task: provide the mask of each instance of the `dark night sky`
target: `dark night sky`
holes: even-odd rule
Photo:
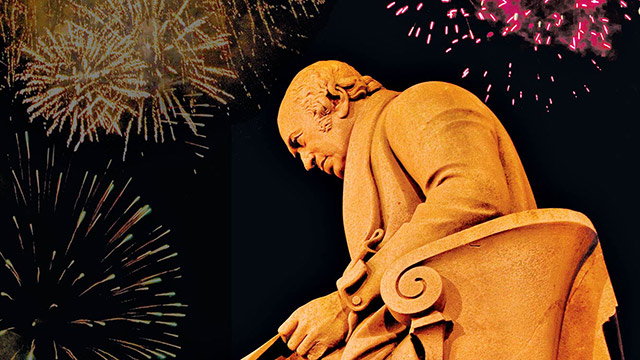
[[[640,311],[635,305],[640,303],[635,277],[640,274],[640,262],[635,259],[640,246],[635,228],[640,200],[636,174],[639,126],[637,113],[640,53],[635,46],[640,33],[637,15],[614,38],[615,58],[601,61],[603,72],[596,72],[587,60],[563,50],[565,61],[559,63],[554,52],[536,54],[518,38],[495,39],[489,44],[461,47],[446,55],[435,39],[434,47],[424,46],[424,39],[407,38],[407,33],[416,18],[395,16],[386,7],[388,1],[328,0],[320,17],[311,26],[299,30],[303,34],[298,53],[283,50],[267,56],[262,79],[270,91],[255,90],[252,99],[240,99],[230,108],[230,117],[218,116],[205,129],[209,150],[204,158],[196,157],[190,147],[181,142],[160,145],[132,142],[127,162],[120,162],[121,138],[102,139],[100,143],[85,144],[73,156],[73,167],[99,171],[109,158],[114,158],[113,175],[123,179],[134,178],[130,189],[153,206],[153,220],[170,228],[184,265],[183,295],[190,308],[183,328],[184,340],[182,359],[240,359],[276,334],[278,326],[299,306],[335,290],[335,282],[349,261],[341,220],[342,181],[316,170],[308,172],[287,151],[278,134],[276,120],[278,105],[289,82],[300,69],[318,60],[334,59],[346,62],[393,90],[402,90],[414,84],[432,80],[448,81],[461,85],[483,98],[488,83],[478,75],[481,68],[490,72],[494,89],[504,89],[509,82],[514,89],[534,89],[555,99],[549,112],[530,98],[512,104],[504,91],[493,91],[488,104],[509,132],[525,167],[539,207],[562,207],[586,213],[598,230],[608,268],[618,298],[622,337],[628,359],[640,358]],[[10,152],[14,132],[23,130],[24,107],[3,98],[2,109],[11,109],[15,122],[2,122],[1,152]],[[0,201],[12,201],[10,179],[3,172],[0,176]],[[531,73],[557,74],[555,83],[533,84]],[[586,83],[591,90],[574,99],[570,90]],[[505,75],[508,62],[513,63],[516,74],[508,83]],[[2,216],[0,226],[13,226],[10,217]],[[471,76],[461,80],[461,72],[470,66]],[[53,140],[64,143],[66,136]],[[29,126],[34,133],[41,127]],[[262,88],[256,82],[248,87]],[[2,156],[2,169],[8,168]]]
[[[531,99],[511,105],[511,99],[503,92],[493,93],[489,105],[510,133],[529,177],[539,208],[559,207],[577,210],[589,216],[599,233],[607,264],[620,305],[619,310],[622,332],[627,358],[640,357],[637,303],[640,299],[633,281],[640,269],[635,258],[638,248],[637,234],[634,230],[640,193],[636,187],[638,116],[636,112],[639,73],[635,68],[640,56],[635,45],[639,29],[637,23],[627,23],[613,41],[617,50],[616,59],[602,61],[602,73],[585,64],[589,61],[565,52],[565,62],[557,62],[554,52],[533,57],[530,47],[518,39],[497,39],[488,46],[463,48],[445,55],[441,48],[424,46],[424,38],[417,40],[406,36],[413,22],[396,17],[385,8],[387,2],[355,1],[338,1],[322,21],[301,56],[288,58],[274,66],[278,80],[263,110],[257,116],[237,121],[232,125],[231,172],[231,358],[243,357],[275,334],[279,325],[298,307],[315,298],[335,290],[335,282],[348,262],[341,217],[341,181],[318,171],[305,172],[300,163],[289,155],[279,137],[276,122],[277,108],[288,83],[298,70],[315,61],[333,59],[347,62],[363,74],[370,75],[391,89],[400,90],[422,81],[439,80],[460,84],[482,98],[487,85],[478,75],[462,80],[459,75],[468,67],[501,73],[510,61],[522,74],[539,71],[556,75],[556,84],[537,87],[538,91],[554,98],[550,112]],[[512,88],[533,89],[532,76],[513,76]],[[588,83],[590,94],[573,99],[570,89],[581,87]],[[504,76],[494,78],[493,87],[504,89],[507,84]]]

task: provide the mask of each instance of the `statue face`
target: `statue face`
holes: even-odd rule
[[[339,118],[333,111],[326,116],[331,118],[315,118],[309,113],[304,111],[301,106],[288,102],[286,98],[282,103],[278,117],[278,124],[281,136],[290,152],[295,156],[299,154],[304,167],[308,170],[312,168],[317,167],[328,174],[332,174],[342,179],[344,174],[348,143],[353,122],[348,118]],[[331,127],[326,131],[322,131],[320,122],[326,123],[327,121],[331,123]]]

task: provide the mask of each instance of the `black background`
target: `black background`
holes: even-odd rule
[[[488,83],[478,73],[488,68],[494,89],[522,88],[528,97],[512,106],[511,97],[503,90],[493,91],[488,104],[508,130],[523,162],[539,206],[569,208],[586,214],[597,228],[618,301],[622,336],[628,360],[640,357],[638,325],[640,296],[635,287],[640,261],[636,260],[639,243],[636,228],[640,192],[637,185],[639,71],[640,55],[636,46],[640,28],[635,10],[630,11],[635,21],[627,22],[612,41],[617,54],[609,60],[598,60],[604,71],[597,72],[588,60],[564,50],[532,52],[530,45],[516,37],[498,38],[482,45],[462,46],[445,55],[442,39],[434,41],[433,46],[424,46],[424,35],[418,39],[407,37],[408,28],[420,20],[409,14],[397,17],[386,6],[388,1],[328,1],[313,24],[297,29],[303,37],[299,53],[283,50],[267,58],[262,79],[270,91],[255,91],[251,99],[238,100],[207,124],[204,143],[210,147],[203,159],[195,156],[191,147],[180,142],[159,145],[132,141],[126,162],[119,160],[123,146],[120,138],[102,138],[100,143],[85,144],[73,155],[73,168],[100,170],[109,158],[114,158],[113,176],[133,180],[130,192],[139,195],[153,206],[152,220],[169,228],[183,260],[185,302],[190,305],[182,331],[184,345],[180,359],[240,359],[276,334],[278,326],[298,307],[315,298],[335,290],[335,282],[349,262],[341,218],[342,181],[315,170],[306,173],[298,160],[291,157],[279,137],[276,122],[278,105],[290,80],[300,69],[318,60],[333,59],[348,62],[364,75],[370,75],[392,90],[401,90],[422,81],[439,80],[459,84],[483,98]],[[41,125],[24,126],[24,106],[4,96],[5,120],[12,114],[12,121],[2,121],[2,152],[11,152],[13,134],[29,128],[31,132],[41,131]],[[1,202],[12,202],[10,180],[4,171],[0,178]],[[554,99],[548,110],[530,97],[531,89]],[[555,74],[556,82],[535,84],[531,73]],[[514,65],[514,76],[508,80],[505,75],[508,62]],[[64,144],[66,132],[50,140]],[[461,72],[469,66],[471,75],[461,80]],[[564,61],[557,61],[556,52],[562,52]],[[584,92],[582,84],[588,84],[591,93]],[[570,94],[577,88],[577,100]],[[1,214],[11,226],[11,218]]]
[[[424,46],[425,37],[409,38],[407,33],[417,18],[394,16],[394,10],[386,10],[387,1],[339,1],[329,6],[301,56],[287,59],[273,67],[279,78],[263,111],[253,118],[237,121],[232,126],[231,181],[231,274],[232,358],[241,358],[276,334],[278,326],[298,307],[315,298],[335,290],[335,282],[348,262],[341,217],[341,181],[316,170],[305,172],[299,160],[291,158],[279,137],[276,123],[277,109],[286,87],[296,72],[315,61],[333,59],[348,62],[362,74],[371,75],[392,90],[402,90],[416,83],[433,80],[449,81],[467,88],[483,99],[487,85],[477,71],[486,68],[493,74],[505,73],[509,62],[513,63],[514,75],[510,82],[505,75],[494,77],[493,89],[504,89],[509,82],[514,89],[523,89],[528,97],[512,106],[510,96],[502,90],[493,92],[488,104],[510,133],[524,165],[540,208],[559,207],[580,211],[591,219],[599,233],[607,264],[618,299],[621,330],[627,359],[640,357],[637,305],[640,299],[636,290],[638,235],[635,230],[639,197],[636,172],[638,151],[638,79],[637,22],[625,22],[621,32],[614,36],[615,57],[597,60],[603,70],[599,73],[586,59],[560,48],[534,53],[530,45],[516,37],[498,38],[487,44],[463,47],[444,55],[445,46]],[[531,88],[554,99],[547,113],[544,105],[532,99]],[[535,71],[554,76],[556,81],[534,84]],[[469,77],[461,80],[461,72],[468,67],[472,70]],[[556,52],[563,53],[563,61],[558,61]],[[576,89],[577,99],[570,93]]]

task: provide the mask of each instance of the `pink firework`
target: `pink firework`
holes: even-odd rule
[[[407,14],[417,15],[423,21],[414,23],[411,27],[408,33],[408,37],[423,38],[427,46],[433,43],[443,43],[447,45],[445,53],[449,53],[459,44],[465,41],[470,41],[475,43],[479,43],[483,40],[474,33],[471,22],[473,19],[472,15],[475,13],[475,5],[470,2],[465,2],[461,0],[442,0],[439,2],[429,3],[428,6],[421,2],[417,4],[409,5],[405,5],[392,2],[387,5],[387,9],[394,11],[395,16],[401,16]],[[440,16],[433,16],[433,14],[440,14]]]
[[[396,17],[411,13],[415,14],[425,14],[422,24],[413,23],[407,36],[418,38],[423,33],[427,44],[431,44],[433,36],[438,32],[448,38],[445,53],[450,52],[456,44],[465,40],[477,43],[494,36],[494,31],[503,36],[514,35],[519,36],[529,41],[536,50],[538,46],[562,45],[573,51],[585,52],[590,51],[601,56],[606,56],[612,49],[611,35],[620,29],[621,25],[610,18],[606,10],[607,0],[482,0],[478,3],[473,1],[451,0],[440,0],[439,4],[430,4],[428,9],[423,1],[413,5],[391,2],[386,5],[387,9],[392,10]],[[623,0],[618,0],[618,5],[624,14],[619,19],[631,20],[631,16],[625,12],[630,6]],[[483,22],[488,23],[493,30],[487,30],[479,24]]]
[[[509,56],[491,59],[491,66],[498,69],[481,68],[479,64],[467,63],[460,71],[461,79],[484,83],[485,90],[481,97],[486,103],[491,98],[507,98],[514,107],[519,101],[530,100],[543,105],[548,111],[554,102],[553,98],[542,93],[545,88],[558,88],[558,79],[569,86],[573,99],[590,92],[582,78],[579,83],[567,82],[564,75],[553,69],[567,61],[581,61],[598,71],[602,71],[601,65],[613,54],[612,34],[622,30],[623,22],[630,20],[638,4],[631,6],[623,0],[608,3],[604,0],[477,0],[442,0],[430,2],[414,2],[400,1],[387,3],[386,8],[396,17],[412,20],[407,35],[417,40],[421,39],[426,46],[439,48],[447,55],[463,44],[475,45],[466,51],[476,51],[476,44],[485,44],[481,51],[492,53],[492,47],[498,43],[490,41],[500,37],[525,40],[521,44],[528,45],[532,55],[547,64],[545,68],[531,69]],[[495,87],[495,82],[506,83],[506,86]],[[517,78],[519,85],[512,85],[512,81]],[[517,53],[528,50],[518,48]],[[541,53],[542,48],[548,49]]]
[[[586,51],[590,50],[599,55],[604,56],[612,49],[610,36],[614,30],[619,29],[619,25],[611,23],[604,8],[606,1],[602,0],[545,0],[541,2],[537,2],[518,0],[483,0],[477,14],[478,19],[501,24],[500,35],[516,34],[532,42],[534,47],[546,45],[559,44],[563,45],[574,51]],[[620,7],[627,7],[626,3],[620,1]]]

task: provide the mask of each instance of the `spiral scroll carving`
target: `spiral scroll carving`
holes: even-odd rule
[[[395,313],[407,316],[413,316],[428,311],[440,304],[442,299],[442,280],[438,272],[431,268],[426,266],[416,266],[404,270],[398,274],[395,278],[394,286],[382,286],[381,290],[381,294],[385,303],[390,310]]]

